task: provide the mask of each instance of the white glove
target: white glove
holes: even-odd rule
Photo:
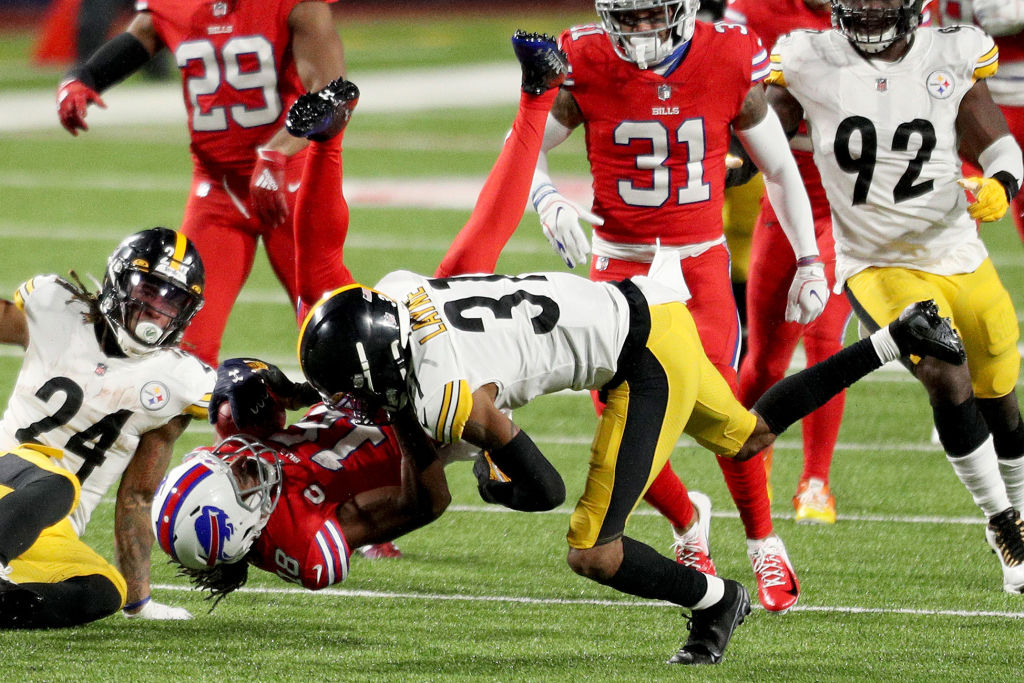
[[[586,257],[590,250],[588,241],[580,223],[581,219],[593,225],[603,225],[604,219],[577,205],[564,197],[551,184],[543,184],[533,194],[533,204],[539,215],[543,231],[553,249],[558,253],[569,268],[574,268],[577,264],[585,262]]]
[[[801,324],[807,324],[814,320],[823,312],[829,297],[829,289],[825,276],[823,264],[815,257],[813,262],[798,266],[789,290],[785,318],[786,322],[797,322]],[[799,263],[810,259],[800,259]]]
[[[166,605],[150,599],[137,612],[133,613],[122,611],[123,616],[130,619],[135,618],[146,620],[158,620],[162,621],[171,620],[185,620],[192,619],[193,615],[187,610],[183,608]]]

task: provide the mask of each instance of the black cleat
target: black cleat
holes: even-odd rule
[[[32,617],[42,605],[43,598],[37,593],[0,576],[0,629],[8,629],[25,628],[32,623]]]
[[[953,329],[948,318],[940,318],[937,306],[933,300],[925,300],[909,305],[888,328],[902,355],[930,356],[953,365],[960,365],[965,362],[966,356],[962,341],[957,331]]]
[[[725,649],[733,633],[751,611],[749,595],[742,584],[725,578],[725,594],[720,602],[706,609],[693,611],[688,625],[690,634],[684,646],[669,659],[667,663],[691,665],[716,664],[722,661]]]
[[[525,32],[518,29],[511,38],[514,52],[522,67],[522,90],[527,94],[540,95],[552,88],[560,86],[565,79],[568,71],[567,56],[557,46],[555,39],[547,34]]]
[[[340,78],[333,81],[321,90],[304,94],[298,98],[288,111],[285,122],[286,128],[291,135],[317,141],[329,140],[339,134],[346,126],[358,101],[359,95],[359,88],[352,82]]]
[[[1024,524],[1017,510],[1011,507],[990,518],[986,530],[986,538],[990,546],[999,557],[1003,574],[1003,587],[1005,592],[1016,594],[1024,593]]]

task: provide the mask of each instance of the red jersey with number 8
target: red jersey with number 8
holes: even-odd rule
[[[678,66],[662,75],[655,69],[642,70],[617,55],[606,32],[595,24],[571,27],[560,36],[560,44],[570,61],[570,74],[564,87],[573,95],[585,119],[587,149],[593,180],[594,212],[604,218],[605,223],[594,231],[606,241],[653,244],[656,238],[671,246],[715,240],[722,236],[722,209],[724,201],[725,159],[730,139],[730,123],[738,114],[750,88],[768,74],[768,55],[756,35],[740,25],[698,23],[688,51]]]
[[[347,577],[351,550],[337,521],[337,509],[358,493],[386,486],[401,486],[401,453],[394,432],[386,426],[356,424],[343,414],[318,405],[300,421],[274,436],[268,443],[278,449],[282,459],[283,481],[280,499],[252,550],[249,560],[253,565],[314,591],[341,582]]]
[[[137,0],[136,9],[150,12],[157,33],[174,57],[182,75],[184,100],[191,134],[191,150],[196,162],[214,173],[225,171],[248,174],[254,165],[254,149],[264,143],[282,126],[285,113],[297,97],[304,92],[290,49],[289,15],[300,0]]]

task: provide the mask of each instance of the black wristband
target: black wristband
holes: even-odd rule
[[[68,72],[67,77],[76,79],[95,91],[100,93],[133,73],[149,61],[152,56],[138,39],[125,31],[103,45],[83,64]]]
[[[991,176],[993,179],[998,181],[1003,187],[1006,193],[1008,202],[1013,200],[1019,192],[1019,182],[1008,171],[998,171]]]

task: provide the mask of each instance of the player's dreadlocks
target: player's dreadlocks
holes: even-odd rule
[[[248,577],[248,561],[244,559],[233,563],[224,563],[200,569],[195,569],[179,566],[177,576],[186,576],[197,589],[208,591],[209,595],[205,596],[206,600],[214,599],[210,611],[227,595],[246,584]]]
[[[67,303],[77,300],[86,304],[88,310],[83,315],[83,322],[87,324],[94,324],[102,319],[102,315],[99,308],[98,298],[98,294],[90,291],[82,282],[75,270],[71,270],[68,275],[74,280],[74,284],[62,278],[57,278],[57,281],[60,285],[71,293],[72,297]]]

